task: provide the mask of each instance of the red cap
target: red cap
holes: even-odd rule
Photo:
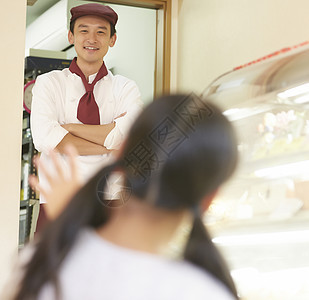
[[[93,15],[101,17],[105,19],[111,23],[111,24],[116,25],[118,18],[118,16],[116,12],[110,7],[102,4],[94,3],[88,3],[90,4],[85,4],[71,8],[70,13],[71,11],[71,16],[70,23],[71,23],[78,18],[84,16],[89,15]]]

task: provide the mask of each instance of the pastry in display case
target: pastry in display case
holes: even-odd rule
[[[224,113],[234,125],[238,139],[239,157],[238,169],[232,180],[227,183],[211,206],[205,218],[205,222],[212,233],[213,239],[226,258],[231,268],[233,276],[243,299],[258,300],[262,299],[291,300],[309,299],[309,147],[309,47],[307,42],[297,47],[282,50],[272,55],[240,67],[217,78],[204,91],[202,97],[216,104],[222,109]]]

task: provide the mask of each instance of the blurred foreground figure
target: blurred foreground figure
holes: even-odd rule
[[[203,101],[193,94],[167,96],[157,99],[144,110],[133,125],[126,140],[114,163],[101,169],[90,181],[80,188],[75,163],[74,152],[71,148],[66,151],[72,175],[68,176],[62,171],[57,155],[53,155],[55,170],[52,176],[50,170],[40,165],[50,184],[50,191],[43,189],[33,177],[31,182],[46,198],[50,208],[48,214],[52,220],[47,226],[36,243],[27,247],[21,255],[19,270],[22,276],[11,299],[126,299],[130,300],[195,299],[228,300],[237,298],[237,293],[228,269],[211,240],[201,219],[203,212],[206,211],[222,183],[226,181],[234,171],[237,160],[237,145],[231,125],[216,107]],[[117,174],[123,178],[123,205],[111,208],[105,198],[105,189],[109,182],[109,177]],[[176,259],[166,255],[167,248],[178,230],[185,222],[190,225],[191,231],[182,250],[182,255]]]

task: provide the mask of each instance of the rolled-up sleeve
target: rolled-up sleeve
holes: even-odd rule
[[[57,103],[57,89],[46,73],[37,78],[32,91],[33,94],[30,120],[31,118],[31,131],[35,148],[40,152],[48,153],[49,150],[54,149],[68,132],[67,130],[60,126],[58,119],[58,111],[60,108],[60,103]]]
[[[114,129],[108,134],[105,140],[104,146],[108,149],[119,149],[119,148],[126,136],[131,126],[134,122],[137,117],[143,109],[143,103],[141,99],[141,95],[137,86],[135,82],[127,79],[121,76],[118,81],[114,86],[114,93],[116,96],[118,102],[115,117],[119,116],[123,113],[127,113],[122,117],[114,119],[115,125]]]

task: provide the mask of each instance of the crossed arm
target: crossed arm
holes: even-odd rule
[[[66,124],[61,126],[69,132],[61,141],[56,148],[60,153],[64,153],[65,145],[72,144],[76,148],[79,155],[97,155],[109,153],[112,150],[108,150],[104,145],[105,139],[115,126],[115,122],[113,122],[108,124],[102,125],[72,124],[74,123]],[[125,115],[127,113],[123,113],[116,118],[115,119],[119,118]]]
[[[111,152],[104,146],[104,142],[107,136],[110,132],[115,126],[114,122],[109,124],[103,125],[97,125],[75,124],[66,124],[61,126],[70,132],[63,138],[56,148],[60,153],[63,153],[66,145],[71,144],[76,148],[79,155],[96,155],[105,154]]]

